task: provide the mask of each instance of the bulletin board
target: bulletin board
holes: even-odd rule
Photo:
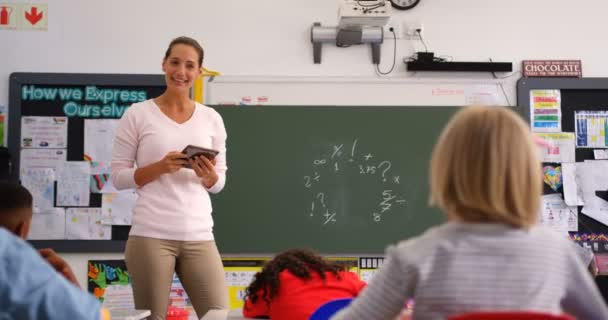
[[[102,201],[122,201],[120,196],[105,198],[100,192],[109,180],[109,160],[111,156],[113,133],[111,126],[131,104],[160,95],[165,89],[165,79],[161,75],[45,73],[13,73],[10,77],[9,102],[8,145],[12,160],[11,180],[34,186],[29,190],[33,193],[35,210],[31,235],[35,240],[29,240],[36,247],[51,247],[57,251],[80,252],[122,252],[130,228],[128,221],[116,222],[116,217],[110,216],[103,225],[96,217],[102,210]],[[88,184],[82,176],[86,169],[89,173]],[[65,229],[61,230],[61,221],[65,221]]]
[[[523,78],[518,81],[517,88],[518,105],[523,108],[523,113],[532,126],[539,126],[539,122],[531,110],[535,91],[551,90],[555,92],[550,94],[559,105],[561,112],[556,125],[561,127],[560,131],[572,133],[577,144],[576,125],[575,116],[577,112],[586,111],[594,112],[603,111],[608,111],[608,78]],[[599,235],[608,233],[608,226],[601,222],[582,213],[583,206],[577,206],[576,211],[578,215],[578,231],[570,233],[576,238],[576,234]],[[595,147],[590,145],[583,147],[575,147],[574,158],[575,164],[589,160],[595,160],[594,150],[606,150],[606,144],[598,142]],[[544,188],[544,194],[559,194],[564,195],[564,186],[562,185],[555,190],[545,181]],[[544,171],[548,167],[556,168],[564,163],[550,162],[543,162]],[[607,247],[599,246],[593,249],[597,252],[605,252]],[[606,131],[598,131],[597,137],[606,137]]]

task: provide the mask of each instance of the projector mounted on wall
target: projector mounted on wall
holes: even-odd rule
[[[372,60],[374,64],[379,64],[380,60],[380,46],[384,39],[383,27],[388,22],[389,18],[388,10],[389,5],[387,0],[344,0],[338,12],[339,22],[338,26],[323,26],[318,22],[313,23],[311,30],[311,41],[313,45],[313,59],[315,64],[321,64],[321,55],[322,43],[334,43],[340,47],[346,47],[359,44],[369,43],[372,48]]]

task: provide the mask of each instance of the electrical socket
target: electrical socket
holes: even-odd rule
[[[387,39],[393,39],[393,34],[391,31],[391,27],[395,34],[396,38],[399,39],[403,38],[403,33],[401,23],[393,22],[389,22],[383,27],[384,31],[384,38]]]
[[[405,31],[404,35],[405,39],[414,40],[420,40],[420,36],[423,36],[424,31],[423,24],[420,22],[410,22],[405,24]],[[418,33],[417,29],[421,31]]]

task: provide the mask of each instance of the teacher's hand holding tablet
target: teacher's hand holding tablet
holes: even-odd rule
[[[194,156],[188,160],[192,169],[193,169],[199,178],[201,178],[202,182],[205,187],[209,188],[215,184],[219,178],[215,170],[215,159],[210,160],[206,157],[202,155],[198,156]]]
[[[166,154],[161,160],[157,162],[159,168],[162,173],[174,173],[188,164],[188,159],[186,155],[177,151],[173,151]]]

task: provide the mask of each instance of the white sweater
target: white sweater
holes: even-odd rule
[[[419,237],[391,246],[387,251],[387,259],[368,286],[350,306],[331,319],[334,320],[359,320],[392,319],[399,313],[408,298],[414,298],[414,320],[442,320],[465,312],[510,310],[528,310],[555,313],[567,312],[578,319],[591,320],[608,319],[608,310],[591,276],[577,255],[571,242],[555,232],[541,227],[534,227],[529,230],[515,229],[499,224],[475,224],[450,222],[429,230]]]
[[[211,215],[212,207],[208,192],[217,193],[223,189],[226,177],[226,148],[225,144],[227,136],[222,117],[213,109],[196,103],[195,110],[190,119],[180,125],[167,117],[151,99],[134,105],[127,109],[117,125],[113,151],[111,177],[112,182],[117,189],[137,188],[138,198],[134,208],[130,235],[134,235],[161,239],[187,241],[196,241],[213,240],[213,220]],[[143,167],[160,160],[169,152],[182,150],[189,144],[218,150],[215,169],[219,177],[217,183],[209,189],[205,188],[192,169],[183,168],[174,173],[164,174],[140,188],[134,181],[135,166]]]

